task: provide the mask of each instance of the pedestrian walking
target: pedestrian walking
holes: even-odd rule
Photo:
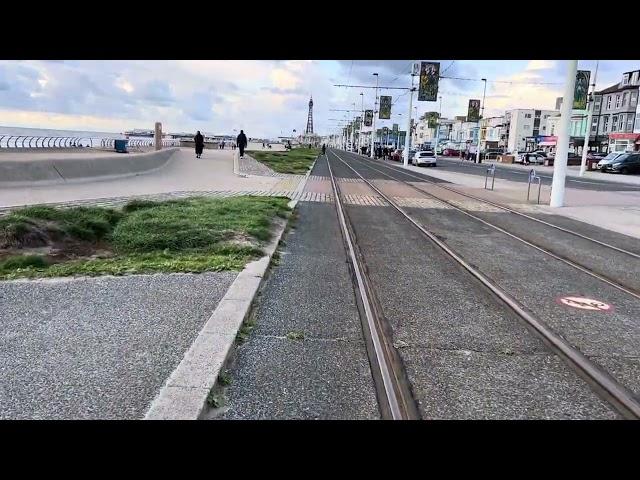
[[[201,155],[203,151],[204,145],[204,137],[198,130],[194,138],[195,148],[196,158],[201,158]]]
[[[241,130],[239,135],[238,135],[236,140],[238,148],[239,148],[240,152],[240,157],[243,158],[244,154],[244,150],[248,144],[246,135],[244,134],[243,130]]]
[[[322,154],[325,155],[326,153],[326,146],[327,145],[323,144],[322,149]]]

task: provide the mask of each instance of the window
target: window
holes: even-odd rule
[[[618,109],[620,106],[620,97],[621,97],[618,93],[616,96],[615,108]]]
[[[531,114],[525,114],[525,118],[531,118]]]
[[[628,114],[627,118],[627,122],[626,131],[628,132],[632,132],[633,130],[633,126],[634,114]]]
[[[623,85],[627,85],[629,82],[629,74],[625,74],[623,77],[623,81],[622,83]]]
[[[604,118],[603,116],[603,131],[605,134],[608,130],[608,124],[609,116],[605,116]]]
[[[607,110],[610,110],[611,109],[611,105],[612,97],[610,94],[607,98]]]
[[[620,131],[624,131],[624,118],[625,120],[624,114],[621,114],[619,117],[619,121],[618,130]]]
[[[543,126],[542,129],[544,132],[546,130],[546,126]]]
[[[596,117],[594,120],[593,118],[591,129],[591,133],[595,133],[597,132],[598,120]]]
[[[630,107],[632,107],[636,106],[637,101],[638,97],[638,91],[636,90],[637,91],[632,91],[630,95]]]
[[[634,84],[638,83],[639,78],[640,74],[640,72],[639,71],[635,71],[632,76],[631,83]]]
[[[611,132],[615,132],[616,130],[617,123],[618,117],[619,116],[616,115],[612,116],[611,131]]]
[[[627,104],[628,96],[628,92],[624,92],[622,102],[622,106],[626,106]]]
[[[524,130],[528,130],[530,129],[530,125],[527,124],[526,123],[523,127]]]

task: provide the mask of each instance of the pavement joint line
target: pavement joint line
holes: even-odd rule
[[[252,304],[259,290],[271,260],[280,243],[291,217],[286,221],[278,222],[277,231],[270,243],[265,248],[265,256],[248,264],[238,275],[185,354],[181,362],[171,374],[145,414],[144,420],[197,420],[205,410],[207,396],[216,383],[219,374],[224,365],[235,342],[236,335],[242,324],[250,313]],[[293,211],[297,204],[297,200],[291,200],[288,205]],[[301,182],[306,184],[308,174]]]

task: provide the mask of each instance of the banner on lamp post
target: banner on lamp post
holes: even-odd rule
[[[372,126],[373,116],[373,110],[366,110],[365,112],[364,121],[364,125],[368,127]]]
[[[573,109],[585,110],[587,107],[588,94],[590,75],[590,71],[578,70],[576,74],[575,88],[574,89]]]
[[[467,120],[467,122],[477,122],[479,119],[480,104],[480,100],[469,100]]]
[[[380,96],[380,100],[379,119],[390,119],[391,114],[391,110],[392,96]]]
[[[438,112],[427,112],[426,114],[428,126],[428,128],[435,128],[437,125],[438,116]]]
[[[418,101],[437,101],[440,63],[438,62],[421,62],[419,87],[418,94]]]

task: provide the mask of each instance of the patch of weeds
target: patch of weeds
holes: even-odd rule
[[[229,371],[221,371],[218,377],[218,383],[223,386],[229,386],[231,383],[231,375],[227,372]]]
[[[292,331],[287,333],[286,338],[290,340],[304,340],[304,333],[299,331]]]
[[[254,319],[252,318],[243,323],[236,336],[236,341],[239,343],[244,343],[248,338],[250,334],[255,327],[256,324]]]
[[[224,405],[225,401],[224,400],[224,396],[216,392],[212,389],[209,393],[206,400],[208,405],[212,408],[220,408]]]
[[[49,265],[43,257],[38,255],[22,255],[18,256],[12,256],[3,261],[0,261],[0,274],[7,273],[15,270],[32,269],[46,269]]]
[[[270,260],[270,267],[277,266],[280,264],[281,256],[279,251],[277,249],[273,254]]]

